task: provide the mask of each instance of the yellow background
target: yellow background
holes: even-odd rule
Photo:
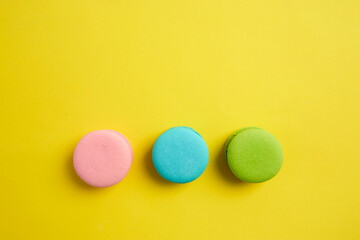
[[[0,62],[1,156],[0,239],[173,239],[360,239],[360,155],[359,150],[360,136],[360,1],[274,0],[262,1],[228,0],[187,0],[183,1],[157,0],[146,1],[132,0],[53,0],[33,1],[0,0]],[[126,135],[134,149],[134,161],[128,176],[118,185],[105,189],[90,188],[79,179],[72,168],[72,153],[79,139],[88,132],[99,129],[114,129]],[[246,184],[234,179],[225,162],[224,143],[234,130],[248,126],[262,127],[275,135],[284,147],[284,166],[272,181],[260,184]],[[168,183],[159,176],[152,165],[151,151],[154,141],[164,130],[177,125],[188,125],[201,133],[208,145],[210,153],[209,165],[201,177],[192,183],[181,185]]]

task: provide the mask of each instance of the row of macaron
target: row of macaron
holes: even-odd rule
[[[75,170],[79,177],[88,184],[95,187],[108,187],[119,183],[128,173],[133,161],[133,151],[130,143],[125,136],[118,132],[113,130],[97,130],[87,134],[80,140],[75,149],[73,157],[73,162]],[[263,182],[273,178],[279,171],[283,162],[283,153],[282,148],[278,140],[271,134],[263,129],[255,127],[247,127],[234,132],[229,138],[226,144],[225,152],[227,163],[233,174],[242,181],[254,183]],[[191,182],[198,178],[205,170],[208,164],[209,158],[209,153],[207,145],[201,135],[192,128],[183,126],[170,128],[160,135],[154,144],[152,152],[152,158],[154,166],[158,173],[165,179],[171,182],[178,183],[186,183]]]

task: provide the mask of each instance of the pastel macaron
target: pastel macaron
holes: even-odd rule
[[[187,183],[195,180],[203,173],[207,166],[209,158],[209,153],[207,145],[201,135],[191,128],[187,127],[173,127],[161,134],[156,141],[153,147],[152,155],[153,163],[158,173],[165,179],[171,182],[178,183]]]
[[[75,149],[73,159],[74,168],[79,177],[88,184],[95,187],[108,187],[119,183],[127,175],[133,160],[133,153],[131,145],[125,136],[113,130],[97,130],[87,134],[80,140]]]
[[[248,127],[239,130],[232,134],[232,135],[228,140],[226,146],[226,156],[227,162],[231,170],[236,177],[246,182],[253,183],[257,183],[266,181],[272,178],[280,171],[283,161],[283,153],[282,148],[278,140],[271,134],[263,129],[255,127]]]

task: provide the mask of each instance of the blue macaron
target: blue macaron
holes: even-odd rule
[[[198,178],[203,173],[207,166],[209,158],[208,148],[201,135],[191,128],[187,127],[173,127],[168,130],[159,136],[154,145],[152,153],[153,163],[156,169],[161,176],[167,180],[176,183],[188,183]]]

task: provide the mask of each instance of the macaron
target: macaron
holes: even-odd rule
[[[74,168],[79,177],[88,184],[95,187],[108,187],[117,184],[127,175],[133,160],[133,153],[131,145],[125,136],[113,130],[97,130],[87,134],[80,140],[75,149],[73,159]]]
[[[231,170],[236,177],[243,181],[251,183],[257,183],[266,181],[274,177],[279,171],[283,162],[283,153],[282,148],[278,140],[271,134],[263,129],[255,127],[246,127],[248,128],[243,128],[233,133],[226,143],[226,156],[227,162]]]
[[[195,180],[203,173],[207,166],[209,158],[209,153],[208,148],[202,136],[193,129],[189,127],[180,126],[182,127],[173,127],[161,134],[156,141],[153,147],[152,155],[153,163],[158,173],[165,179],[171,182],[178,183],[187,183]]]

